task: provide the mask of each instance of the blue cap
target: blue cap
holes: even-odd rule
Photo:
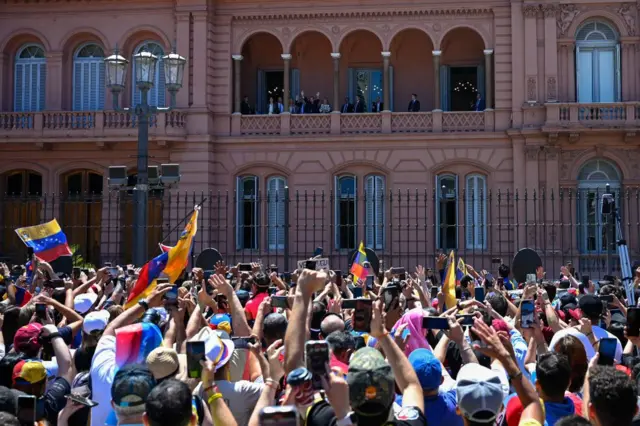
[[[434,390],[438,388],[442,382],[442,367],[441,363],[433,354],[431,350],[423,348],[419,348],[411,352],[408,359],[414,369],[423,389],[428,390]]]
[[[248,299],[250,298],[250,294],[248,291],[244,290],[238,290],[237,289],[236,294],[239,299]]]

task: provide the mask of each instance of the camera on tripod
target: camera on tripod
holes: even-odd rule
[[[611,193],[610,186],[608,183],[606,186],[605,193],[602,195],[601,212],[602,215],[607,215],[611,214],[615,212],[615,198],[613,193]]]

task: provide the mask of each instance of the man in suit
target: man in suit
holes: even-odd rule
[[[249,97],[245,95],[241,104],[241,114],[246,115],[253,114],[253,111],[250,104],[249,103]]]
[[[412,98],[409,104],[408,109],[409,112],[419,112],[420,110],[420,102],[417,98],[417,94],[413,93],[411,97]]]
[[[372,112],[377,113],[379,113],[383,111],[384,109],[384,103],[382,103],[380,97],[377,97],[376,101],[372,104]]]
[[[477,94],[476,101],[474,107],[474,111],[484,111],[486,108],[485,100],[484,100],[479,92]]]
[[[349,102],[349,98],[347,97],[345,97],[345,101],[340,110],[341,113],[349,113],[353,112],[353,105]]]
[[[365,111],[364,101],[363,103],[359,96],[357,96],[356,99],[356,101],[353,108],[353,112],[358,113],[364,113]]]
[[[278,104],[279,112],[280,113],[281,113],[285,112],[283,102],[282,97],[278,97],[277,104]],[[287,110],[286,112],[288,112]]]

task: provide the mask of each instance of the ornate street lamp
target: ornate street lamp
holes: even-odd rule
[[[147,262],[147,215],[149,186],[148,185],[148,162],[149,118],[156,113],[168,111],[175,107],[176,93],[181,88],[186,59],[173,52],[162,57],[165,74],[166,88],[170,93],[170,107],[164,107],[152,106],[148,104],[148,94],[154,85],[158,64],[158,57],[143,47],[138,54],[133,55],[135,73],[132,77],[136,86],[141,93],[140,103],[132,108],[119,108],[119,95],[124,89],[129,60],[119,55],[117,47],[114,54],[104,59],[106,70],[106,86],[111,90],[113,97],[113,109],[120,112],[125,112],[135,117],[138,128],[137,171],[137,178],[134,190],[135,213],[134,226],[134,265],[141,266]]]

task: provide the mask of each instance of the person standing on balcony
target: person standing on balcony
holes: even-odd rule
[[[277,104],[279,109],[279,113],[285,112],[283,102],[282,97],[278,97],[278,99]]]
[[[479,92],[478,92],[476,97],[476,101],[474,107],[474,111],[484,111],[486,108],[485,100],[484,100]]]
[[[377,97],[376,101],[372,104],[372,112],[377,113],[379,113],[383,111],[384,109],[384,103],[382,103],[380,97]]]
[[[353,105],[349,102],[349,98],[347,97],[345,97],[345,99],[344,103],[341,108],[341,113],[349,113],[353,112]]]
[[[330,113],[332,109],[330,104],[329,103],[327,98],[325,97],[322,102],[322,103],[319,108],[319,113]]]
[[[278,114],[280,113],[280,109],[279,108],[278,103],[275,103],[273,97],[270,97],[269,99],[268,110],[268,115]]]
[[[249,115],[254,113],[249,102],[249,97],[245,95],[241,104],[241,114],[245,115]]]
[[[419,112],[420,110],[420,102],[417,98],[419,97],[415,93],[411,95],[411,100],[408,107],[408,111],[411,112]]]
[[[365,106],[359,96],[357,96],[356,99],[356,101],[353,107],[353,112],[358,113],[364,113],[365,111]]]
[[[292,114],[297,114],[298,112],[298,106],[297,102],[295,102],[293,98],[290,98],[289,105],[289,112]]]

